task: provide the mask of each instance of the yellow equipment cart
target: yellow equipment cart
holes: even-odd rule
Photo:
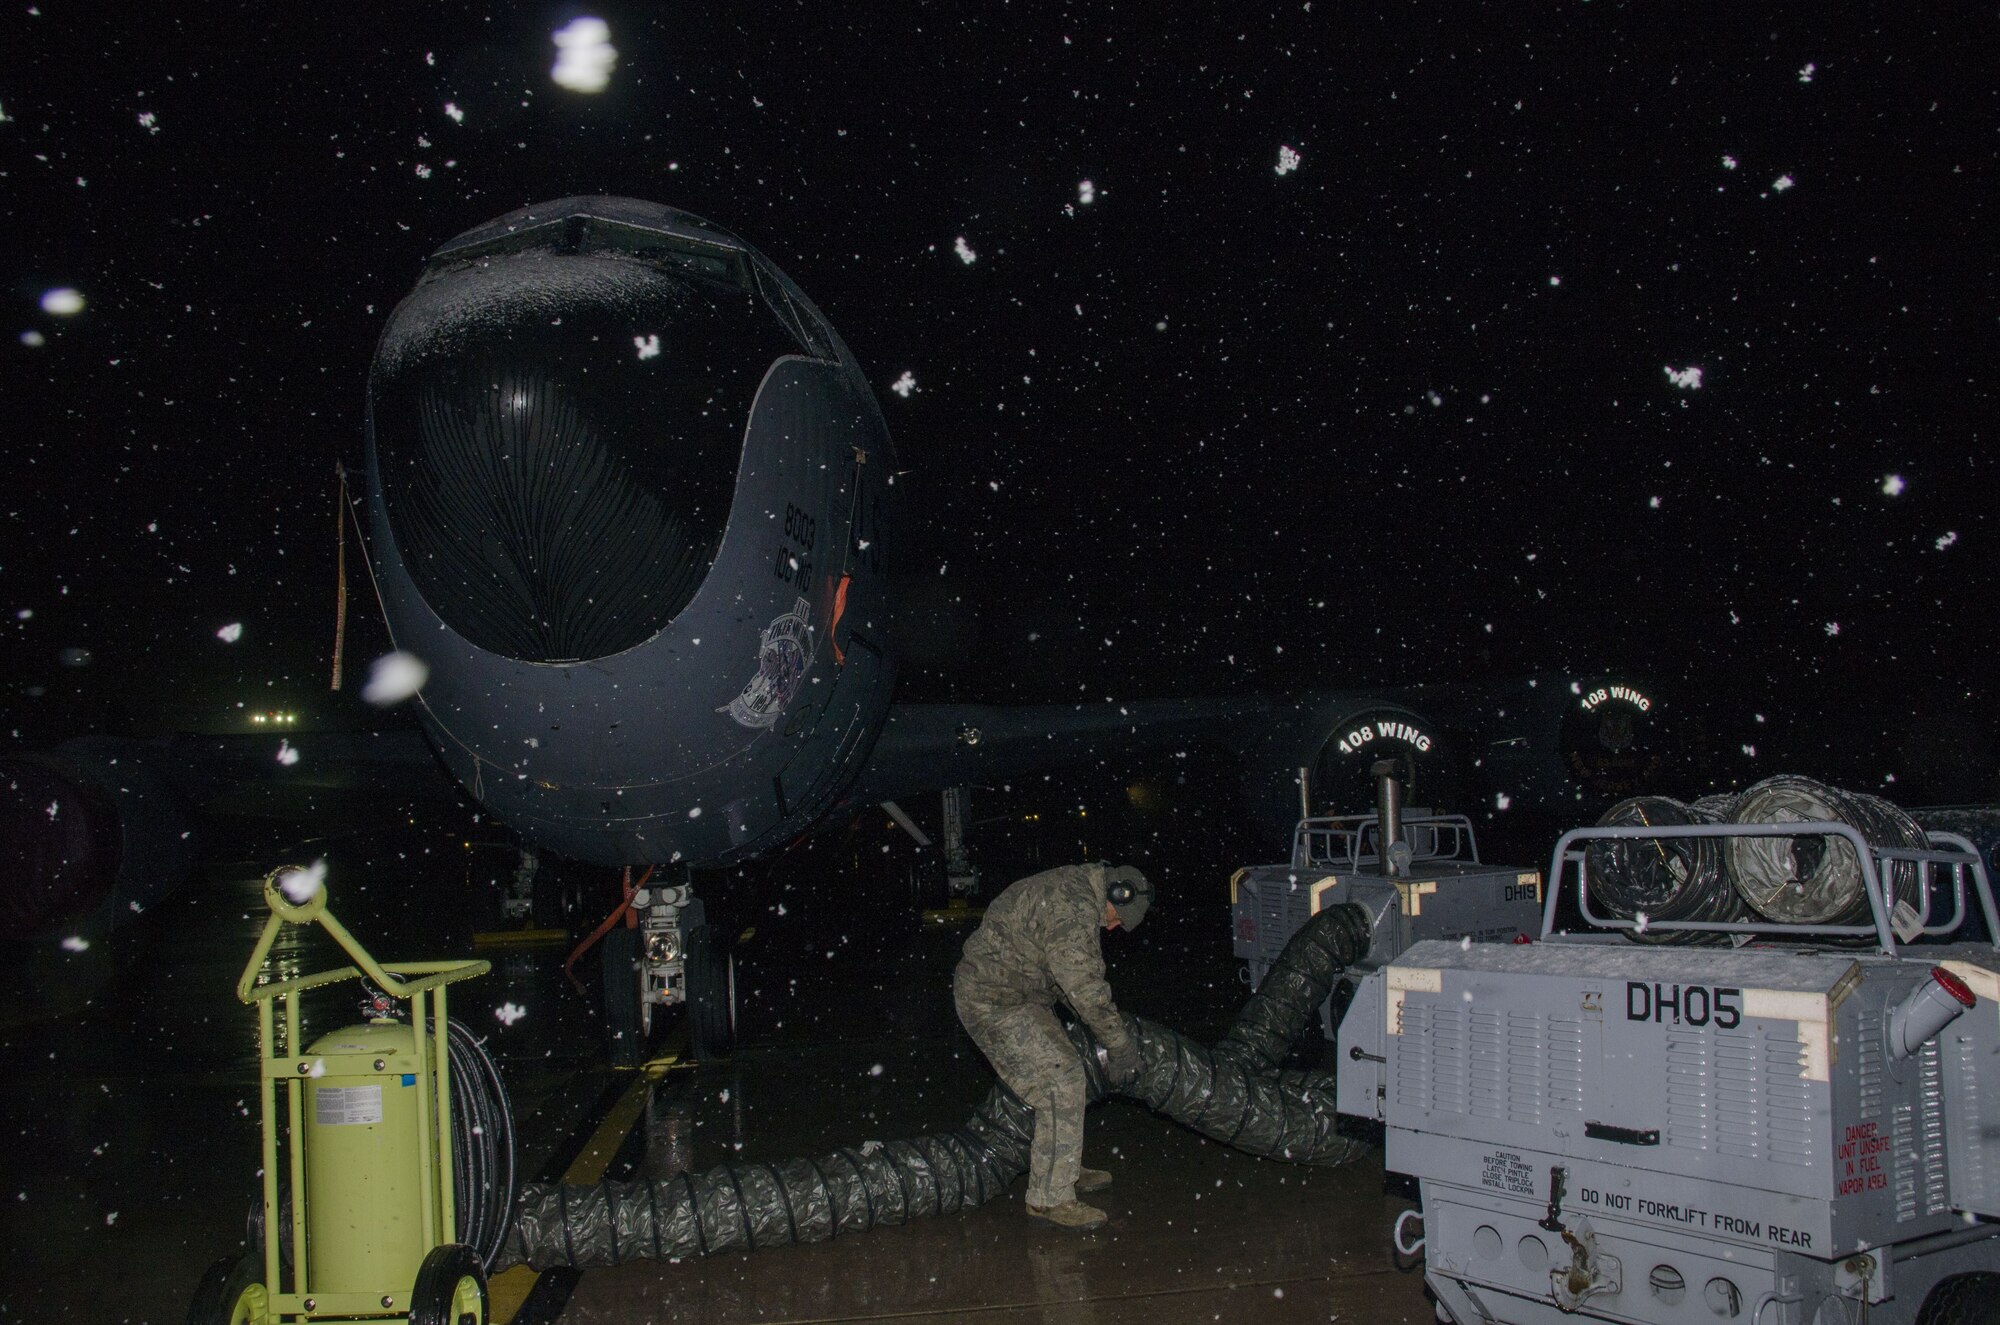
[[[303,878],[308,872],[287,866],[266,876],[263,895],[272,912],[236,988],[239,999],[257,1008],[260,1051],[263,1246],[212,1265],[191,1302],[188,1325],[277,1325],[281,1322],[369,1320],[417,1325],[486,1325],[485,1270],[473,1248],[455,1240],[452,1116],[446,988],[491,969],[487,961],[378,964],[328,911],[324,882],[288,893],[281,880]],[[305,990],[362,979],[409,1008],[407,1022],[385,1017],[331,1031],[302,1048],[299,997]],[[321,925],[355,965],[280,980],[264,972],[271,948],[284,925]]]

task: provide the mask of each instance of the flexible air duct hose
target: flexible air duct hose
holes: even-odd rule
[[[498,1265],[592,1268],[643,1259],[669,1259],[824,1240],[885,1224],[965,1210],[1001,1194],[1028,1168],[1034,1111],[997,1081],[965,1125],[952,1132],[843,1149],[819,1157],[772,1164],[725,1163],[701,1175],[603,1182],[591,1186],[525,1183]],[[1334,1094],[1326,1074],[1256,1072],[1233,1054],[1200,1045],[1157,1023],[1131,1018],[1143,1069],[1122,1093],[1214,1140],[1256,1155],[1330,1167],[1359,1154],[1361,1142],[1338,1134]],[[1084,1064],[1090,1103],[1108,1096],[1104,1050],[1079,1023],[1067,1031]],[[1288,1029],[1257,1012],[1261,1030],[1235,1036],[1239,1046],[1275,1039],[1282,1047],[1319,1005],[1308,987],[1287,1000],[1301,1020]],[[1320,918],[1319,937],[1299,950],[1320,945],[1335,953],[1353,950],[1356,927],[1365,941],[1365,921],[1353,907],[1331,908],[1358,913],[1344,920]]]
[[[1795,837],[1736,837],[1726,840],[1727,871],[1737,891],[1752,908],[1770,920],[1793,924],[1866,924],[1871,914],[1859,862],[1850,843],[1836,837],[1811,835]],[[1745,791],[1732,818],[1737,823],[1845,822],[1875,847],[1924,849],[1929,840],[1905,811],[1870,794],[1843,791],[1799,776],[1777,775]],[[1920,869],[1910,861],[1889,864],[1884,880],[1891,908],[1898,900],[1916,903]]]
[[[1593,898],[1610,915],[1632,921],[1645,916],[1648,927],[1629,931],[1629,937],[1644,943],[1727,943],[1727,934],[1650,929],[1651,921],[1736,922],[1755,918],[1727,878],[1722,839],[1712,838],[1608,839],[1591,843],[1585,851]],[[1599,827],[1675,826],[1726,822],[1734,808],[1734,798],[1714,795],[1687,804],[1662,796],[1639,796],[1617,803],[1598,820]]]
[[[1215,1049],[1216,1056],[1260,1074],[1276,1070],[1302,1029],[1312,1022],[1340,975],[1367,952],[1371,935],[1367,916],[1361,908],[1346,903],[1321,910],[1294,934]]]

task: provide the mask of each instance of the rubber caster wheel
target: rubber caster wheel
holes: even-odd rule
[[[262,1280],[262,1256],[254,1252],[220,1259],[206,1271],[195,1292],[186,1319],[187,1325],[260,1325],[269,1318],[269,1298]]]
[[[488,1318],[487,1284],[479,1259],[471,1247],[463,1244],[444,1244],[433,1249],[421,1264],[410,1300],[409,1325],[486,1325]]]

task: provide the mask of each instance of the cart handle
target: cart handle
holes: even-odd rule
[[[392,997],[407,1000],[425,990],[488,973],[491,963],[482,959],[460,962],[378,963],[327,909],[327,891],[323,883],[304,903],[295,903],[285,896],[277,881],[283,875],[301,868],[296,866],[283,866],[270,872],[264,879],[264,898],[272,911],[238,983],[236,996],[245,1004],[278,998],[295,992],[364,976]],[[302,925],[318,923],[357,964],[261,986],[257,983],[275,938],[286,923]],[[400,980],[392,972],[417,978]]]

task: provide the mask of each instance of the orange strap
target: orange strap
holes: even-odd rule
[[[637,928],[639,918],[631,909],[631,902],[637,889],[645,886],[654,871],[655,866],[649,865],[636,884],[632,881],[630,866],[625,868],[622,884],[622,897],[619,903],[596,929],[571,952],[563,966],[565,976],[578,993],[584,993],[583,985],[573,975],[573,966],[588,950],[594,946],[623,918],[627,928]]]
[[[844,652],[839,643],[835,632],[846,610],[847,593],[852,577],[843,573],[835,592],[827,636],[832,647],[837,665],[844,665]]]

